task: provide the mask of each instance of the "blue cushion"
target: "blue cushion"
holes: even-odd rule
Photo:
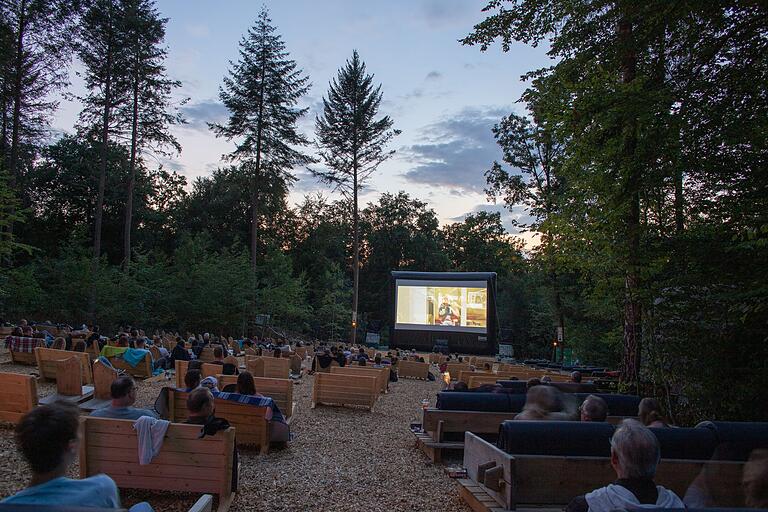
[[[651,428],[650,430],[655,434],[659,442],[660,450],[662,459],[680,459],[707,460],[711,458],[717,443],[715,434],[710,429],[684,428]]]
[[[520,395],[501,393],[462,392],[444,391],[437,394],[437,408],[445,410],[483,411],[490,412],[520,412],[525,402],[525,395]]]
[[[500,448],[510,454],[546,455],[597,456],[606,457],[610,456],[610,439],[614,431],[614,427],[606,423],[551,421],[506,421],[501,424],[499,437],[497,444]]]
[[[744,461],[748,459],[752,450],[759,448],[768,448],[768,422],[740,422],[707,421],[697,424],[696,429],[706,429],[712,431],[715,435],[718,446],[714,457],[719,460],[735,460]]]

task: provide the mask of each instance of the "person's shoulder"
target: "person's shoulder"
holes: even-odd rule
[[[156,419],[158,418],[158,414],[152,410],[135,408],[134,411],[136,414],[135,420],[143,416],[148,416],[152,417]]]
[[[98,474],[93,476],[82,479],[72,481],[77,482],[86,482],[91,485],[98,487],[107,493],[112,493],[117,494],[118,490],[117,486],[114,480],[109,476],[105,474]]]
[[[111,406],[107,406],[102,408],[94,410],[90,414],[91,417],[96,417],[107,418],[112,417],[111,414]]]

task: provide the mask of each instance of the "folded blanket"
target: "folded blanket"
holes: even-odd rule
[[[45,339],[27,337],[7,336],[4,343],[6,348],[10,351],[16,352],[33,353],[35,348],[39,346],[44,347]]]
[[[128,347],[117,347],[109,345],[105,345],[99,354],[107,358],[121,355],[128,350]]]

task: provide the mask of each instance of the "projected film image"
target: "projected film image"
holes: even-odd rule
[[[406,286],[398,285],[397,290],[397,298],[396,323],[411,326],[435,326],[439,330],[450,330],[485,331],[487,324],[487,289],[478,287],[420,286],[410,285]]]

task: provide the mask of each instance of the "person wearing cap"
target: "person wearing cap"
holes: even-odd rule
[[[207,376],[200,382],[200,386],[209,390],[213,393],[219,393],[218,384],[218,380],[212,376]]]

